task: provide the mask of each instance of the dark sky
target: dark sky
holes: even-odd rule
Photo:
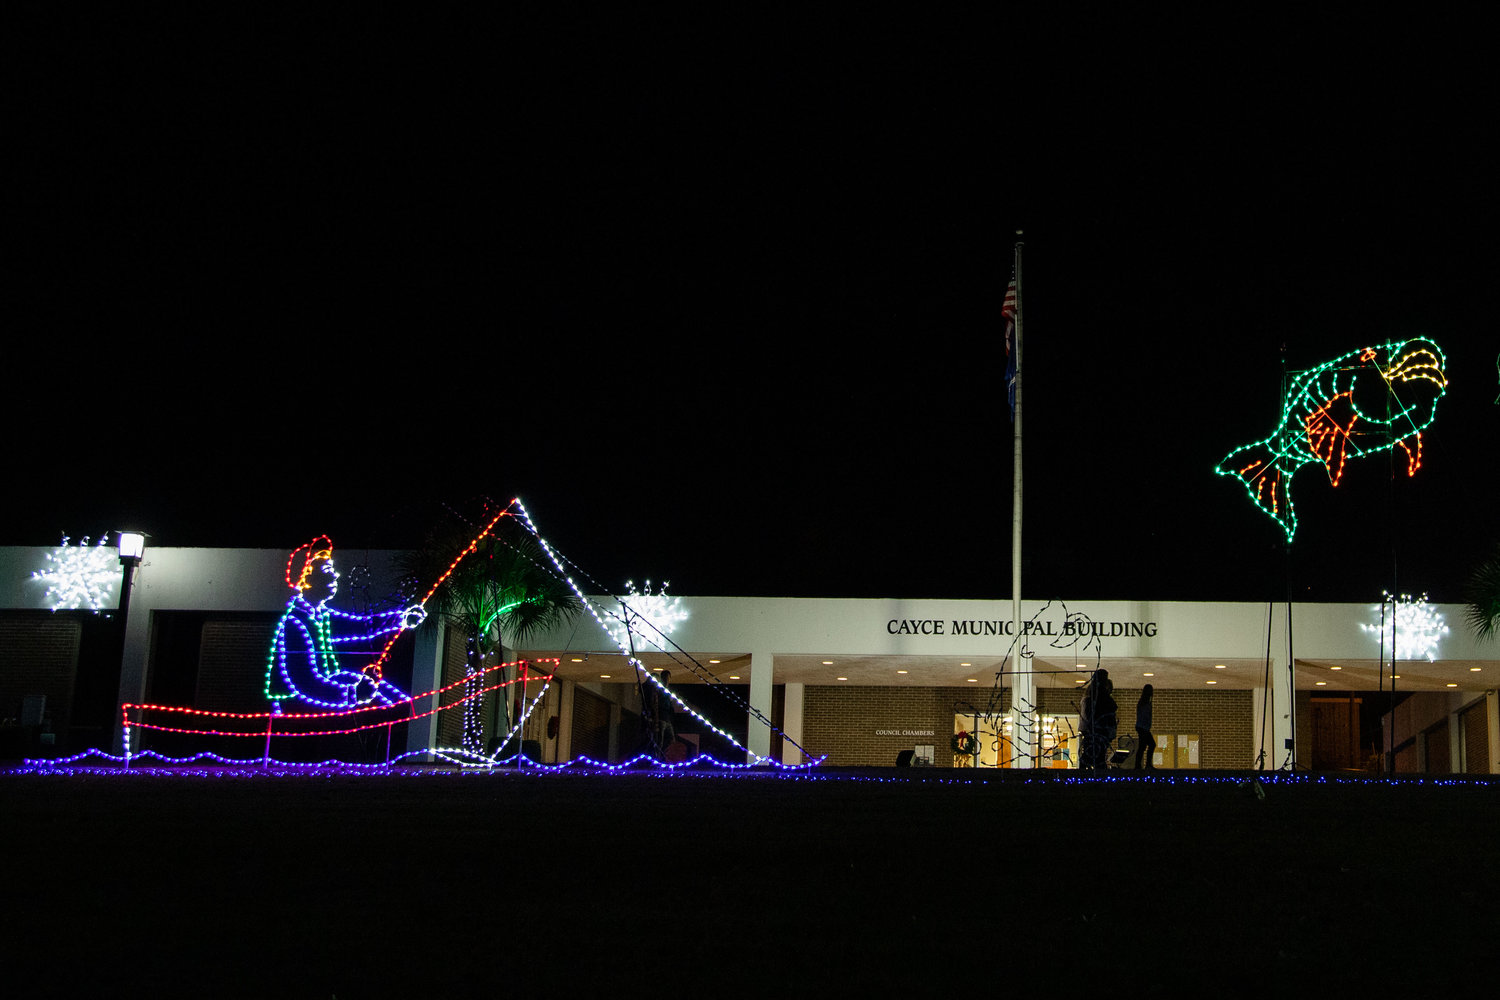
[[[136,525],[162,545],[287,546],[326,531],[342,547],[407,545],[442,505],[522,496],[545,533],[606,589],[648,576],[686,594],[1007,598],[1010,590],[1011,428],[1005,410],[999,308],[1019,228],[1025,232],[1026,597],[1367,600],[1391,586],[1448,600],[1496,530],[1496,253],[1495,130],[1478,30],[1461,22],[1369,24],[1356,52],[1335,25],[1176,24],[1170,37],[1135,19],[1080,27],[988,13],[933,21],[846,12],[776,20],[683,19],[371,23],[363,13],[282,21],[39,24],[18,62],[26,111],[9,146],[18,170],[9,186],[6,409],[11,469],[4,544],[41,544]],[[1313,467],[1294,480],[1301,527],[1288,558],[1278,528],[1212,467],[1227,452],[1276,426],[1281,375],[1371,343],[1420,335],[1444,347],[1451,377],[1418,478],[1391,483],[1385,461],[1364,459],[1334,491]],[[112,454],[124,442],[138,464],[118,471]]]

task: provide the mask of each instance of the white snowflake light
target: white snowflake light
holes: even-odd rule
[[[114,593],[121,577],[117,553],[103,535],[92,546],[86,536],[80,544],[70,545],[66,534],[57,548],[45,554],[48,567],[32,573],[31,579],[47,584],[44,600],[50,601],[52,610],[89,608],[97,612],[113,604]]]
[[[1379,620],[1374,624],[1361,625],[1363,630],[1379,639],[1383,632],[1388,635],[1393,627],[1395,634],[1395,658],[1399,660],[1413,660],[1423,658],[1433,662],[1439,641],[1449,630],[1440,615],[1423,595],[1415,600],[1408,594],[1394,601],[1394,626],[1387,618],[1383,627]],[[1383,611],[1383,607],[1374,609],[1378,616]]]
[[[641,652],[642,642],[660,651],[667,651],[668,640],[673,630],[689,616],[687,610],[681,606],[680,598],[668,596],[666,592],[668,584],[664,582],[658,592],[652,593],[649,579],[643,591],[637,592],[633,583],[626,581],[627,595],[622,598],[631,619],[630,630],[636,638],[636,649]],[[616,621],[610,625],[610,634],[622,648],[631,648],[624,622]]]

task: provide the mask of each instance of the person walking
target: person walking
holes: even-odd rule
[[[1154,686],[1148,682],[1143,688],[1137,705],[1136,718],[1137,743],[1135,758],[1135,770],[1154,770],[1153,760],[1157,745],[1152,732]],[[1144,757],[1144,769],[1142,763]]]

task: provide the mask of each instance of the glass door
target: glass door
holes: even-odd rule
[[[1013,721],[1010,716],[996,717],[955,714],[953,731],[955,746],[953,767],[1003,768],[1015,766],[1015,747],[1012,739]],[[1039,758],[1037,766],[1058,769],[1077,769],[1079,756],[1078,715],[1043,715],[1040,720]],[[966,754],[958,751],[967,745],[976,752]]]

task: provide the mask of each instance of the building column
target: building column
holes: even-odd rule
[[[413,704],[413,711],[417,717],[408,724],[407,751],[431,749],[436,744],[438,724],[436,691],[442,684],[442,656],[445,634],[445,623],[435,615],[430,627],[422,626],[415,629],[411,688],[414,696],[429,692],[428,697],[418,697]],[[410,758],[425,763],[431,763],[431,754],[424,753],[420,758]]]
[[[783,737],[782,763],[788,765],[799,765],[805,762],[804,755],[791,741],[801,744],[803,737],[803,720],[805,689],[805,683],[786,683],[784,690],[784,704],[782,729]]]
[[[1032,672],[1032,660],[1017,657],[1011,684],[1012,750],[1013,757],[1011,764],[1014,768],[1029,769],[1038,766],[1041,745],[1040,738],[1041,715],[1037,703],[1038,696],[1035,676]]]
[[[1250,765],[1252,769],[1271,768],[1269,746],[1275,741],[1267,736],[1263,721],[1266,710],[1266,688],[1259,686],[1251,688],[1252,698],[1251,716],[1249,720],[1249,728],[1251,736],[1252,758]]]
[[[1255,752],[1250,767],[1274,772],[1288,765],[1287,740],[1294,739],[1292,696],[1285,671],[1273,674],[1273,684],[1270,690],[1269,712],[1267,708],[1267,687],[1252,687],[1252,717],[1251,721],[1252,747]]]
[[[1459,774],[1464,772],[1463,751],[1463,737],[1461,717],[1459,711],[1455,710],[1449,713],[1448,720],[1449,754],[1450,774]]]
[[[1490,690],[1485,695],[1485,712],[1488,742],[1489,774],[1500,774],[1500,691]]]
[[[769,726],[756,715],[757,711],[768,720],[773,716],[773,668],[774,656],[766,652],[752,652],[751,656],[749,704],[752,710],[748,715],[747,741],[747,764],[767,763],[770,754],[771,734]]]

